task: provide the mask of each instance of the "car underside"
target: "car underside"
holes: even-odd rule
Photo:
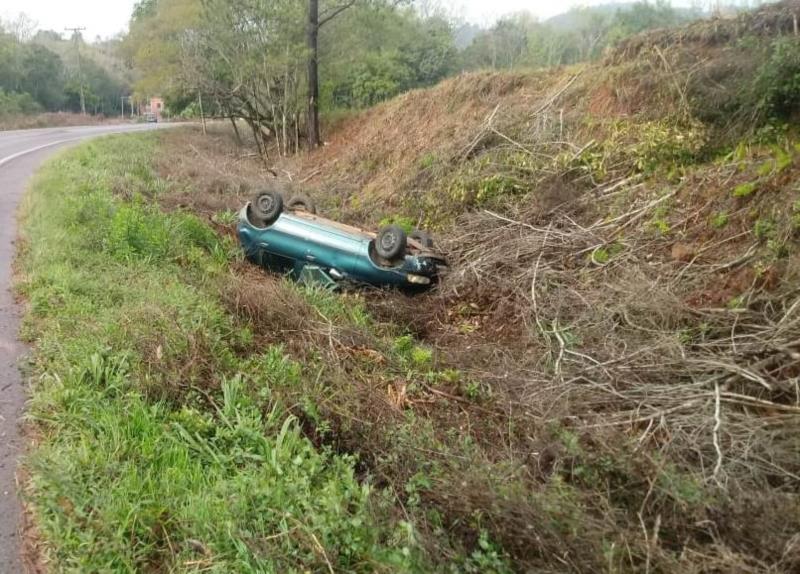
[[[446,266],[446,259],[434,249],[430,236],[423,232],[414,232],[409,235],[397,225],[384,226],[377,234],[317,216],[312,202],[304,196],[294,197],[284,204],[283,196],[278,191],[267,189],[259,192],[240,212],[237,227],[238,237],[249,260],[269,270],[290,276],[297,280],[335,287],[344,283],[367,284],[380,287],[391,286],[411,290],[423,289],[435,283]]]

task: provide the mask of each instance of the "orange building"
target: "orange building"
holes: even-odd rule
[[[159,121],[164,110],[164,100],[160,97],[151,97],[149,105],[147,111],[156,115]]]

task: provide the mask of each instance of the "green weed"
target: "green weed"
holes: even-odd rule
[[[776,232],[776,223],[771,219],[760,218],[754,223],[753,232],[756,238],[760,240],[765,240],[773,238]]]
[[[165,215],[138,200],[124,201],[112,195],[110,181],[132,166],[149,163],[154,152],[154,135],[111,137],[77,149],[50,163],[36,179],[25,208],[24,225],[27,246],[20,260],[25,279],[18,289],[32,301],[23,332],[35,341],[34,366],[36,381],[28,413],[41,438],[26,461],[31,477],[26,496],[39,518],[38,527],[55,565],[66,571],[197,571],[197,564],[216,572],[357,571],[380,569],[418,570],[419,553],[410,525],[375,520],[380,498],[365,480],[356,478],[354,458],[317,449],[301,431],[300,424],[279,399],[280,390],[301,384],[305,372],[277,346],[243,359],[240,350],[253,337],[220,308],[213,286],[226,277],[229,250],[201,220],[182,214]],[[361,325],[367,321],[357,305],[337,304],[324,293],[302,290],[324,312]],[[152,173],[138,169],[141,186],[148,186]]]
[[[738,310],[746,308],[746,297],[743,295],[738,295],[729,300],[727,304],[727,308],[733,310]]]
[[[430,349],[417,345],[411,335],[403,335],[395,339],[393,345],[393,349],[402,365],[413,369],[417,371],[423,371],[431,367],[433,360],[433,353]]]
[[[599,264],[605,264],[618,255],[624,250],[624,245],[615,242],[597,249],[590,253],[588,257],[593,262]]]
[[[793,203],[792,208],[791,217],[791,224],[792,228],[795,233],[800,232],[800,200],[798,200]]]
[[[412,233],[416,229],[416,225],[415,221],[408,217],[397,215],[386,217],[380,220],[379,225],[381,227],[389,225],[398,225],[408,234]]]
[[[729,215],[725,212],[719,212],[713,216],[711,220],[711,224],[715,229],[719,229],[723,228],[728,225],[729,219]]]
[[[435,153],[430,152],[426,154],[421,158],[419,162],[420,168],[424,170],[429,169],[435,165],[438,159]]]
[[[741,198],[748,197],[754,193],[758,190],[758,182],[748,182],[739,185],[734,188],[733,193],[733,197]]]
[[[507,558],[503,554],[501,549],[491,541],[486,531],[482,530],[480,533],[477,547],[465,562],[463,566],[463,571],[467,574],[511,574],[513,570]]]

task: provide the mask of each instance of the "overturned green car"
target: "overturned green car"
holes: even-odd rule
[[[377,286],[392,286],[412,290],[423,289],[435,283],[446,266],[446,259],[434,250],[432,240],[427,233],[417,231],[409,235],[398,225],[386,225],[376,234],[317,216],[312,202],[304,196],[296,196],[285,203],[282,195],[275,190],[267,189],[259,192],[240,212],[237,227],[238,237],[248,259],[254,263],[275,272],[289,275],[298,281],[318,283],[334,287],[344,282]]]

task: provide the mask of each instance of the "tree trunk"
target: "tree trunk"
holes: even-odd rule
[[[306,35],[308,54],[308,101],[307,124],[307,136],[309,148],[314,148],[320,146],[318,104],[319,94],[318,69],[318,43],[319,21],[319,0],[308,0],[308,19]]]
[[[235,135],[237,146],[242,146],[242,141],[241,137],[236,121],[236,119],[232,112],[229,112],[229,118],[231,122]]]
[[[198,94],[199,110],[201,118],[203,135],[207,135],[206,121],[203,109],[202,95],[199,91]]]

